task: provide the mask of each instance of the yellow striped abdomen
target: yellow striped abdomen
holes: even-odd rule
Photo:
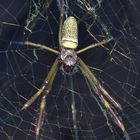
[[[62,32],[62,47],[72,49],[76,49],[78,45],[78,34],[77,23],[76,19],[72,16],[68,17],[64,22]]]

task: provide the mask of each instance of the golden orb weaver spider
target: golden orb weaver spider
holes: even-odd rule
[[[46,98],[50,91],[53,83],[53,81],[59,68],[65,73],[67,74],[72,73],[75,68],[79,65],[95,92],[99,97],[105,108],[110,112],[118,126],[120,127],[123,132],[125,131],[125,127],[121,120],[113,110],[109,102],[110,101],[116,108],[121,109],[122,109],[121,105],[114,100],[104,88],[87,66],[78,56],[78,54],[79,54],[95,47],[103,45],[109,42],[110,40],[105,39],[98,43],[94,44],[92,44],[80,50],[76,51],[75,50],[78,46],[78,31],[77,22],[75,18],[76,17],[70,16],[63,22],[63,18],[64,17],[60,16],[60,20],[59,39],[59,46],[60,52],[44,45],[38,44],[28,41],[24,42],[24,44],[29,46],[38,47],[51,52],[57,55],[58,55],[47,76],[41,88],[23,105],[22,110],[27,108],[28,107],[41,95],[42,95],[42,99],[41,100],[39,117],[37,123],[35,132],[37,137],[38,135],[39,137],[41,127],[41,123],[43,114],[45,107],[46,102]]]

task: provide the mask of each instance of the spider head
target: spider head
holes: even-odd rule
[[[73,73],[76,68],[75,65],[76,67],[77,61],[77,55],[75,51],[76,50],[70,49],[64,49],[64,47],[61,51],[60,56],[60,68],[64,73],[69,74]]]

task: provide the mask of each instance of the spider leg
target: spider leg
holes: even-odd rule
[[[58,60],[56,59],[50,71],[49,72],[49,73],[43,84],[43,87],[42,85],[41,89],[38,90],[35,94],[36,95],[34,95],[25,103],[21,109],[22,110],[23,110],[29,107],[41,94],[44,90],[47,92],[49,91],[47,89],[49,85],[48,83],[51,82],[51,78],[54,72],[57,71],[58,67]]]
[[[59,45],[61,50],[62,45],[62,41],[61,43],[62,37],[62,33],[63,21],[64,17],[63,12],[63,10],[62,11],[60,15],[60,19],[59,30]],[[62,6],[62,10],[63,8]]]
[[[43,87],[37,91],[39,92],[34,93],[36,94],[32,96],[31,99],[30,99],[25,103],[21,109],[22,110],[26,109],[27,108],[39,97],[43,90],[44,90],[45,86],[41,86]],[[47,82],[47,81],[46,80],[46,82]]]
[[[64,17],[64,1],[60,0],[62,1],[58,0],[57,0],[57,4],[60,11],[60,17],[59,21],[60,19],[59,28],[59,36],[58,34],[59,42],[59,46],[61,50],[62,47],[62,40],[61,42],[62,38],[62,30]]]
[[[104,88],[100,85],[101,86],[100,89],[105,96],[111,101],[114,105],[115,106],[121,110],[122,110],[122,108],[121,104],[117,103],[109,94]]]
[[[93,87],[96,94],[98,95],[101,100],[103,104],[112,115],[119,126],[122,130],[124,133],[125,129],[125,128],[123,124],[116,114],[115,113],[111,107],[109,103],[103,96],[104,94],[117,108],[122,109],[121,105],[114,100],[108,93],[101,85],[94,75],[83,61],[80,59],[79,62],[80,65],[82,70],[85,74],[90,83]]]
[[[43,118],[43,113],[45,108],[46,102],[46,98],[50,91],[53,83],[53,81],[57,72],[58,68],[57,66],[54,70],[55,71],[50,71],[54,73],[50,73],[53,75],[50,77],[50,80],[47,87],[44,89],[43,93],[44,93],[41,100],[40,109],[39,117],[37,123],[36,130],[35,131],[37,136],[39,136],[41,126],[42,116]]]
[[[40,96],[42,92],[43,94],[40,106],[40,112],[39,117],[37,122],[36,131],[35,131],[37,136],[39,135],[41,124],[43,114],[45,107],[46,102],[46,98],[51,89],[53,82],[53,81],[58,70],[58,66],[59,62],[58,59],[56,59],[50,71],[49,72],[49,73],[46,79],[45,80],[43,85],[41,89],[39,89],[39,91],[33,96],[32,97],[32,98],[27,101],[22,108],[22,110],[25,109],[31,105],[39,96],[39,94]]]
[[[101,95],[99,96],[102,102],[107,109],[107,111],[108,109],[110,113],[111,113],[118,125],[122,130],[124,133],[125,129],[124,124],[122,122],[118,117],[111,107],[108,101]]]
[[[35,43],[28,41],[26,41],[22,44],[34,47],[38,47],[39,48],[44,49],[58,55],[59,53],[60,52],[54,49],[50,48],[47,46],[40,44]]]
[[[110,101],[111,102],[115,105],[114,106],[120,109],[122,109],[122,106],[113,99],[106,90],[105,90],[97,79],[87,66],[80,58],[80,64],[82,69],[86,72],[86,76],[87,76],[89,81],[94,84],[94,88],[95,88],[97,92],[98,90],[102,91],[102,94],[107,97]]]
[[[44,110],[45,108],[46,102],[46,98],[47,94],[43,95],[41,100],[40,109],[39,118],[38,118],[35,132],[37,136],[39,136],[41,124],[42,119]]]
[[[58,69],[58,66],[50,72],[53,72],[51,74],[52,76],[48,78],[50,79],[48,84],[48,88],[47,86],[46,89],[43,91],[44,95],[42,96],[42,100],[40,106],[40,110],[39,117],[37,123],[36,130],[36,134],[38,137],[40,130],[42,118],[46,103],[46,98],[48,93],[50,92],[53,82],[54,79]]]
[[[79,54],[88,50],[96,47],[101,46],[109,42],[110,42],[111,39],[107,40],[108,39],[103,39],[102,41],[94,44],[92,44],[82,49],[77,51],[76,53]]]

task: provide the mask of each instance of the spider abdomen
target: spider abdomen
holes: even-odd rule
[[[77,23],[76,19],[72,16],[68,17],[64,22],[62,32],[62,44],[63,48],[74,49],[76,49],[78,45],[78,34]]]

